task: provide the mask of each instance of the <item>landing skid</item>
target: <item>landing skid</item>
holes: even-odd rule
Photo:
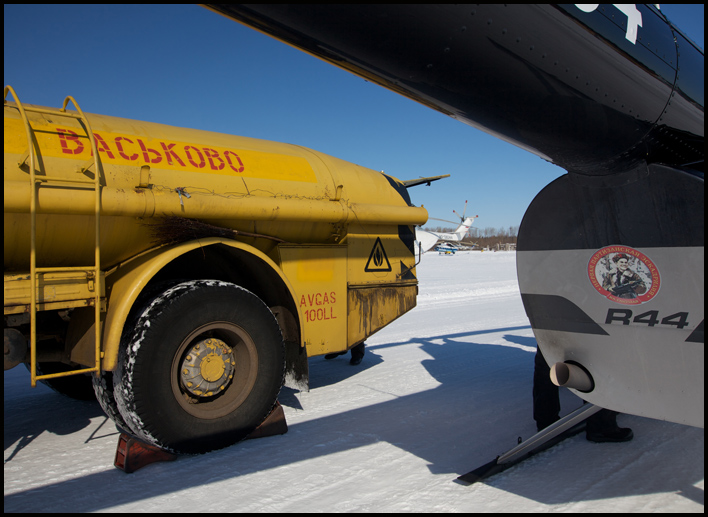
[[[460,484],[469,485],[490,477],[507,469],[538,453],[551,447],[564,440],[581,432],[585,429],[585,420],[603,408],[590,404],[586,404],[579,408],[510,450],[486,464],[458,477],[455,481]]]

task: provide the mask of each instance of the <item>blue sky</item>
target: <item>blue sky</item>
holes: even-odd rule
[[[201,7],[190,5],[4,5],[4,82],[13,86],[22,102],[59,107],[66,95],[73,95],[84,111],[292,143],[302,145],[404,179],[451,173],[451,178],[410,190],[413,203],[427,207],[431,217],[450,219],[469,200],[468,214],[479,214],[476,227],[516,227],[535,194],[565,171],[531,154],[218,15]],[[704,5],[661,4],[663,12],[703,48]]]

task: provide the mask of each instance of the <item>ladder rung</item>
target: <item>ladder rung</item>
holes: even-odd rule
[[[30,106],[23,106],[25,111],[47,114],[58,116],[70,117],[71,118],[82,119],[81,115],[77,113],[68,112],[55,109],[43,108],[38,108]]]
[[[84,266],[86,267],[78,266],[73,266],[71,267],[36,267],[34,271],[38,273],[55,272],[94,272],[97,268],[94,266]]]
[[[70,370],[66,372],[62,372],[53,374],[37,375],[35,376],[35,380],[44,380],[54,378],[64,377],[81,373],[99,372],[101,367],[93,367],[91,368],[80,369],[74,370]]]
[[[76,179],[70,179],[53,176],[35,176],[35,182],[61,182],[74,183],[96,185],[96,180]]]

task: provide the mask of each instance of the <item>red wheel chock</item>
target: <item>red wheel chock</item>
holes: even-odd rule
[[[122,431],[120,435],[115,457],[114,466],[127,473],[131,473],[149,464],[162,461],[175,461],[179,455],[162,449],[154,445],[145,442]],[[286,433],[288,429],[283,409],[278,401],[269,415],[246,439],[252,439],[277,435]]]
[[[246,439],[252,439],[285,434],[288,429],[283,408],[277,400],[276,403],[270,414],[266,418],[253,432],[246,437]]]
[[[122,432],[120,435],[115,457],[114,466],[127,473],[131,473],[151,463],[162,461],[172,461],[176,460],[178,455],[164,450],[154,445],[142,441],[126,433]]]

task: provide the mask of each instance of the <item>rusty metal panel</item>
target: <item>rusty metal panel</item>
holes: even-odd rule
[[[348,293],[348,348],[363,341],[376,332],[416,306],[416,298],[418,289],[416,284],[410,283],[402,285],[350,286]]]

